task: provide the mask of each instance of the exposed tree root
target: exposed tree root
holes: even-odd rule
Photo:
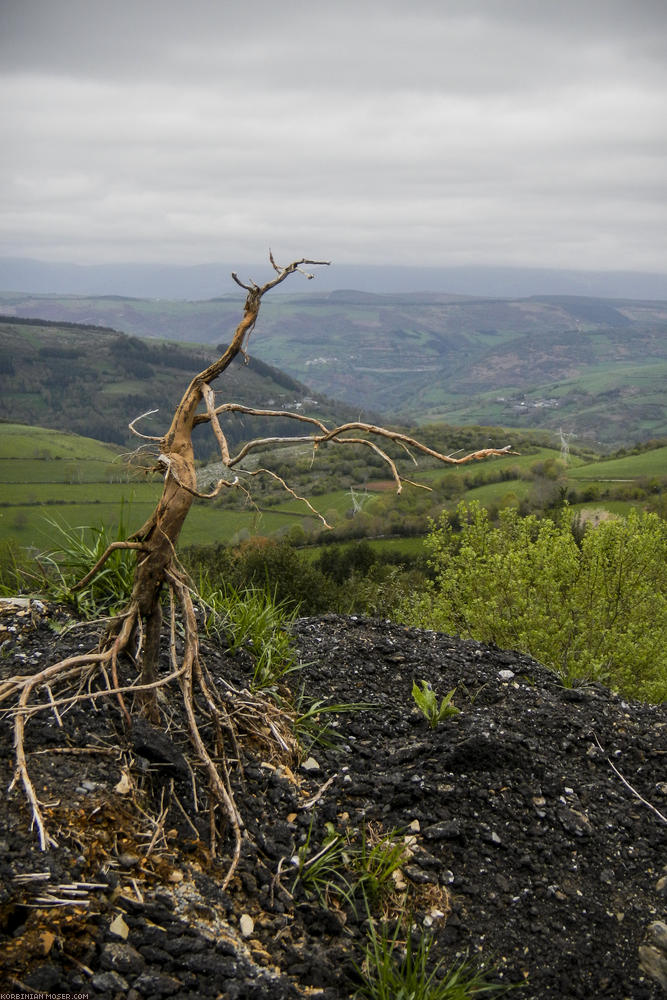
[[[37,712],[51,711],[57,716],[77,702],[117,696],[126,722],[131,726],[131,717],[122,697],[132,695],[139,707],[157,706],[156,692],[178,683],[193,755],[194,770],[203,771],[212,819],[210,851],[213,857],[216,852],[215,812],[220,810],[233,836],[232,856],[222,885],[226,888],[233,875],[241,853],[244,824],[233,794],[226,758],[225,742],[230,743],[235,761],[239,761],[238,728],[269,751],[293,758],[296,748],[289,717],[274,705],[247,691],[237,691],[223,682],[221,692],[208,676],[200,657],[197,621],[191,593],[180,570],[173,566],[166,570],[166,582],[170,603],[169,649],[171,669],[167,674],[147,683],[138,681],[124,686],[118,683],[117,665],[121,655],[128,654],[140,619],[138,607],[132,604],[104,636],[99,650],[64,659],[30,676],[15,676],[0,686],[0,704],[14,720],[15,772],[9,790],[21,783],[27,799],[42,851],[58,844],[47,828],[44,815],[46,804],[40,801],[28,769],[25,746],[26,721]],[[201,734],[201,719],[213,728],[215,734],[214,747],[207,746]],[[95,679],[102,684],[98,689],[91,686]]]

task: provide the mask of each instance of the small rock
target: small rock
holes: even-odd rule
[[[589,835],[594,831],[591,822],[585,814],[578,810],[566,807],[558,809],[558,817],[565,830],[569,833],[579,837]]]
[[[424,835],[428,840],[434,840],[459,839],[462,833],[460,823],[456,820],[446,820],[431,825],[425,828]]]
[[[112,942],[104,945],[100,958],[101,967],[106,970],[116,971],[120,973],[139,973],[146,963],[143,958],[135,948],[128,944],[119,942]]]
[[[404,868],[405,875],[414,883],[419,885],[436,884],[438,880],[436,875],[422,870],[418,865],[412,865],[408,864]]]
[[[515,677],[515,673],[511,670],[507,669],[503,669],[499,671],[498,677],[501,681],[506,682],[510,681]]]
[[[128,770],[124,768],[122,772],[121,777],[117,784],[114,786],[114,790],[117,794],[124,795],[129,793],[133,787],[133,783]]]
[[[667,954],[667,924],[662,921],[654,921],[649,927],[648,931],[653,943]]]
[[[127,939],[129,932],[129,928],[123,918],[122,914],[119,914],[112,922],[109,927],[109,932],[115,936],[123,939],[123,940]]]
[[[120,866],[127,869],[135,867],[140,864],[141,859],[137,856],[130,853],[123,852],[118,857],[118,862]]]
[[[150,997],[159,997],[168,996],[181,989],[182,984],[176,979],[167,975],[156,973],[142,973],[135,981],[133,985],[143,996]]]
[[[302,763],[301,768],[306,771],[315,771],[320,770],[320,766],[318,762],[312,757],[309,757]]]
[[[408,887],[404,878],[404,872],[400,869],[395,869],[391,875],[396,890],[401,891]]]
[[[648,945],[643,945],[639,947],[640,965],[642,969],[648,976],[656,981],[667,991],[667,954],[660,948]]]
[[[55,940],[55,935],[49,931],[45,931],[40,934],[39,939],[42,952],[44,956],[48,955],[52,947]]]
[[[115,993],[122,991],[124,992],[128,990],[128,981],[118,973],[113,970],[95,974],[92,979],[92,984],[97,990]]]

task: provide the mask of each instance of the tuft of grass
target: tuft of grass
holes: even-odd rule
[[[364,829],[354,859],[354,867],[358,874],[358,885],[366,899],[371,905],[376,906],[389,896],[395,890],[394,873],[398,872],[409,856],[409,848],[405,841],[396,830],[386,834],[379,833],[370,823],[368,829]]]
[[[106,561],[92,580],[82,590],[72,591],[73,587],[85,576],[106,551],[111,542],[124,540],[127,534],[122,506],[121,515],[115,532],[104,525],[96,527],[72,527],[56,520],[46,519],[49,526],[58,543],[54,548],[37,556],[36,561],[42,572],[41,586],[47,596],[56,601],[73,604],[78,614],[87,618],[114,614],[122,609],[131,592],[136,554],[131,550],[116,550]]]
[[[326,908],[330,907],[333,900],[341,900],[348,905],[353,905],[355,883],[350,868],[347,836],[336,831],[332,823],[326,823],[326,834],[323,845],[319,850],[311,855],[312,821],[306,840],[292,860],[297,868],[297,874],[291,889],[292,894],[299,882],[307,894],[316,896],[321,905]]]
[[[30,571],[29,562],[25,555],[12,540],[0,539],[0,597],[12,597],[22,593],[27,587],[32,586],[34,574]]]
[[[294,709],[295,713],[294,726],[295,735],[307,752],[316,744],[328,748],[336,745],[336,735],[328,719],[333,715],[373,710],[378,707],[373,702],[357,702],[329,703],[322,699],[315,699],[306,704],[305,690],[303,686],[294,700]]]
[[[311,843],[312,823],[306,840],[293,860],[297,867],[297,873],[291,892],[300,883],[307,894],[316,896],[323,906],[329,907],[333,900],[347,904],[356,913],[356,905],[360,897],[375,907],[395,891],[394,873],[399,870],[408,858],[409,848],[397,830],[384,834],[369,825],[368,829],[337,831],[332,823],[327,823],[323,847],[311,855]]]
[[[452,698],[456,692],[456,688],[449,691],[438,706],[437,698],[430,685],[426,680],[421,680],[421,687],[413,680],[412,697],[431,727],[434,728],[446,718],[458,714],[460,710],[452,704]]]
[[[444,959],[431,963],[430,954],[434,941],[433,935],[424,931],[417,931],[412,920],[408,919],[405,944],[398,940],[403,923],[399,920],[392,934],[383,923],[379,932],[369,913],[368,928],[368,941],[362,966],[356,969],[362,981],[353,996],[367,1000],[470,1000],[487,995],[503,993],[515,987],[489,983],[483,974],[468,962],[463,962],[449,970],[444,970]]]
[[[268,588],[252,587],[239,591],[230,585],[222,587],[212,587],[206,577],[201,577],[197,593],[206,611],[205,627],[207,634],[214,635],[221,641],[226,643],[231,652],[242,649],[250,653],[254,662],[254,671],[250,686],[253,691],[275,691],[279,681],[288,674],[300,669],[289,630],[299,611],[285,602],[279,602]]]

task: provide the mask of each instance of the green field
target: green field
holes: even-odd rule
[[[667,476],[667,447],[662,447],[634,455],[601,461],[592,465],[585,465],[571,468],[568,474],[573,480],[602,482],[608,480],[621,480],[626,479],[633,480],[643,477]]]
[[[117,464],[120,449],[89,438],[56,430],[3,422],[0,425],[0,460],[17,460],[65,462],[73,460],[85,467],[86,462],[93,462],[111,465]],[[7,481],[5,472],[2,476],[3,481]],[[57,467],[48,466],[49,469]]]
[[[130,530],[139,527],[150,515],[160,494],[161,480],[139,481],[136,474],[123,463],[116,448],[77,435],[0,422],[0,539],[11,538],[24,547],[41,550],[55,545],[58,533],[49,522],[76,527],[115,526],[121,519]],[[306,508],[295,501],[260,513],[251,507],[234,509],[217,507],[203,502],[195,502],[180,538],[184,546],[231,540],[249,534],[273,534],[285,531],[303,519],[308,527],[315,525]],[[332,499],[327,497],[327,508],[332,506]]]
[[[140,479],[124,464],[116,448],[76,435],[6,423],[0,425],[0,539],[14,539],[21,547],[42,550],[55,544],[57,533],[49,522],[78,527],[116,526],[121,519],[130,531],[139,527],[152,511],[161,489],[161,479]],[[300,524],[308,533],[321,527],[321,523],[301,502],[291,497],[265,504],[261,512],[239,499],[234,506],[197,501],[190,512],[181,537],[182,546],[234,542],[251,535],[278,536]],[[418,481],[437,488],[461,480],[452,500],[436,500],[435,512],[444,505],[453,508],[460,499],[477,500],[486,505],[501,505],[521,500],[529,495],[533,485],[528,473],[536,464],[559,458],[558,450],[533,447],[526,454],[466,466],[427,468],[410,473]],[[565,474],[569,485],[581,487],[667,478],[667,446],[611,460],[587,463],[574,454]],[[363,511],[373,514],[390,499],[396,511],[410,513],[416,500],[427,500],[430,495],[407,485],[401,498],[395,498],[390,483],[369,482]],[[344,524],[353,504],[349,488],[309,495],[310,503],[333,523]],[[580,506],[620,513],[639,501],[595,498]],[[419,538],[379,538],[372,543],[380,547],[414,551],[422,544]],[[523,477],[484,483],[485,476],[493,478],[505,463]],[[308,484],[302,483],[295,492],[309,496]],[[474,484],[463,477],[483,477]],[[382,523],[373,530],[381,535]]]

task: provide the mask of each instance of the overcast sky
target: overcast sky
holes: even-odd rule
[[[121,261],[188,263],[263,260],[270,245],[281,260],[304,255],[347,263],[433,265],[480,264],[667,272],[667,1],[658,0],[308,0],[0,0],[0,255],[94,264]]]

